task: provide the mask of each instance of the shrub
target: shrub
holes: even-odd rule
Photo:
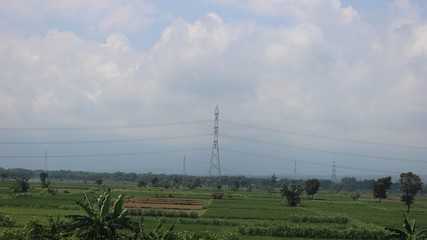
[[[12,194],[25,193],[29,191],[30,189],[29,178],[27,177],[24,177],[20,178],[14,178],[14,181],[10,184],[9,189],[10,189]]]
[[[1,232],[0,236],[0,240],[24,240],[25,238],[25,237],[20,229],[10,228],[9,229],[5,229]]]
[[[5,227],[10,227],[15,225],[16,221],[16,220],[7,215],[4,215],[0,213],[0,226]]]
[[[360,195],[360,193],[355,193],[351,195],[352,200],[355,201],[359,199]]]

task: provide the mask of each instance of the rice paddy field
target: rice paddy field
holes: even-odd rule
[[[114,198],[120,194],[126,196],[126,207],[133,218],[138,219],[144,215],[146,230],[152,230],[161,222],[166,226],[175,225],[174,231],[204,232],[208,231],[219,234],[228,233],[237,233],[241,235],[240,239],[300,239],[379,239],[386,234],[384,227],[402,228],[403,214],[406,210],[406,206],[400,200],[399,194],[389,194],[389,198],[385,199],[380,204],[369,192],[361,193],[359,200],[353,201],[349,192],[341,192],[321,191],[312,199],[306,196],[297,207],[288,207],[278,188],[276,193],[267,193],[261,189],[254,188],[250,193],[244,188],[234,192],[230,192],[224,187],[221,191],[225,193],[223,199],[212,199],[212,194],[218,190],[201,187],[195,190],[183,189],[136,188],[136,183],[130,182],[105,182],[104,188],[110,188]],[[7,180],[0,183],[0,213],[13,218],[17,221],[14,227],[21,228],[33,217],[37,217],[41,223],[47,224],[47,215],[63,217],[72,214],[85,214],[76,204],[76,201],[82,201],[84,192],[91,200],[103,192],[93,183],[59,181],[52,183],[53,192],[49,192],[40,188],[38,182],[31,183],[32,187],[30,193],[23,195],[11,196],[8,188],[9,184]],[[427,196],[418,194],[409,214],[409,219],[415,219],[418,229],[427,229]],[[1,231],[6,227],[0,227]]]

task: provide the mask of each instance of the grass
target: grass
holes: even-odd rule
[[[402,222],[402,212],[406,210],[406,206],[399,201],[399,195],[392,194],[381,203],[371,197],[371,193],[363,193],[358,201],[352,201],[350,197],[351,193],[339,192],[322,192],[314,196],[314,200],[304,199],[298,207],[287,207],[279,193],[267,194],[260,190],[254,189],[253,193],[242,190],[231,193],[231,199],[226,192],[224,199],[217,199],[209,201],[199,218],[180,218],[171,214],[165,214],[161,216],[144,216],[146,230],[153,230],[161,220],[167,225],[175,224],[174,231],[204,232],[209,231],[216,233],[235,233],[244,228],[268,232],[265,236],[243,234],[241,239],[252,239],[273,240],[280,239],[270,232],[277,232],[277,234],[285,228],[295,231],[294,235],[288,234],[286,239],[305,240],[309,236],[313,237],[309,232],[326,232],[328,228],[337,231],[335,239],[339,239],[340,233],[381,230],[385,226],[401,228]],[[35,215],[43,224],[47,224],[47,216],[65,216],[71,214],[83,214],[74,202],[83,200],[83,193],[86,193],[90,200],[101,193],[95,183],[84,183],[80,181],[60,181],[52,183],[52,187],[57,191],[54,196],[39,188],[37,183],[31,183],[33,188],[30,194],[17,197],[9,196],[8,182],[0,183],[0,212],[16,219],[16,226],[21,227]],[[148,197],[164,197],[200,199],[211,199],[211,193],[217,190],[204,188],[194,190],[178,189],[137,188],[136,183],[128,182],[106,182],[105,184],[112,189],[112,198],[122,194],[129,198]],[[427,196],[418,195],[411,209],[410,218],[416,220],[417,225],[427,226]],[[341,239],[348,238],[348,235],[342,235]],[[132,216],[136,221],[140,216]],[[316,237],[322,237],[319,233]],[[334,233],[326,236],[331,237]]]

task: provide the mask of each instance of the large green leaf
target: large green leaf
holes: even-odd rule
[[[100,215],[103,219],[104,218],[109,214],[110,204],[111,200],[110,195],[111,194],[107,193],[106,194],[102,199],[102,203],[100,205]]]
[[[124,197],[123,195],[119,195],[117,200],[114,203],[113,207],[112,218],[114,219],[118,217],[122,214],[123,210],[124,202]]]

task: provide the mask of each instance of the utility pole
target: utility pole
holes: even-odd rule
[[[212,178],[213,176],[217,176],[218,180],[221,175],[220,164],[219,154],[218,137],[219,114],[219,112],[218,105],[216,105],[215,112],[214,134],[214,138],[212,150],[211,155],[209,171],[209,177]]]

